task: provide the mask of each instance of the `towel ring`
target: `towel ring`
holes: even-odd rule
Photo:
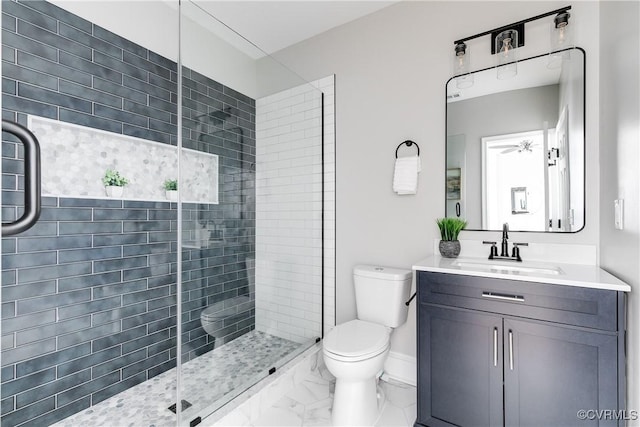
[[[413,141],[409,140],[407,140],[398,145],[398,146],[396,149],[395,156],[397,160],[398,156],[398,151],[403,144],[407,146],[408,147],[412,147],[410,146],[415,145],[417,149],[417,154],[419,157],[420,153],[420,149],[418,145],[418,144]]]

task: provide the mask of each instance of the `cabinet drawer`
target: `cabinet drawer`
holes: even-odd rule
[[[418,299],[420,303],[434,304],[479,310],[506,315],[549,321],[610,331],[617,331],[617,291],[529,282],[430,272],[418,272]]]

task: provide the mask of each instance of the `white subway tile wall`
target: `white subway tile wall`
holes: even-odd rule
[[[335,236],[334,119],[334,75],[313,82],[313,86],[303,85],[256,100],[256,155],[256,326],[258,330],[298,342],[305,342],[322,335],[322,303],[325,311],[325,332],[335,324],[334,303]],[[325,92],[324,107],[325,136],[324,177],[323,173],[321,124],[322,120],[322,100],[320,91]],[[324,207],[325,227],[323,236],[322,219],[323,181],[325,203]],[[325,278],[323,302],[322,277],[324,273]],[[323,237],[325,241],[325,252],[322,245]]]

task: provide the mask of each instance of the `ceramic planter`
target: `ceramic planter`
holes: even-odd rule
[[[460,253],[461,248],[459,240],[447,241],[441,240],[439,243],[439,250],[442,257],[451,258],[456,258]]]
[[[178,199],[178,191],[176,190],[165,190],[165,193],[167,200],[174,202],[176,202]]]
[[[122,198],[124,190],[124,187],[120,186],[105,186],[106,195],[109,197],[114,198]]]

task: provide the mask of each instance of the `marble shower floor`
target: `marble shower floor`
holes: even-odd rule
[[[216,349],[183,364],[182,389],[186,391],[182,398],[194,405],[183,411],[183,420],[189,420],[199,416],[205,417],[204,409],[212,403],[237,387],[252,385],[256,377],[299,348],[300,344],[254,330]],[[104,427],[175,427],[176,415],[167,408],[175,403],[176,389],[175,379],[176,373],[174,368],[61,421],[52,425],[56,427],[77,427],[81,426]]]

